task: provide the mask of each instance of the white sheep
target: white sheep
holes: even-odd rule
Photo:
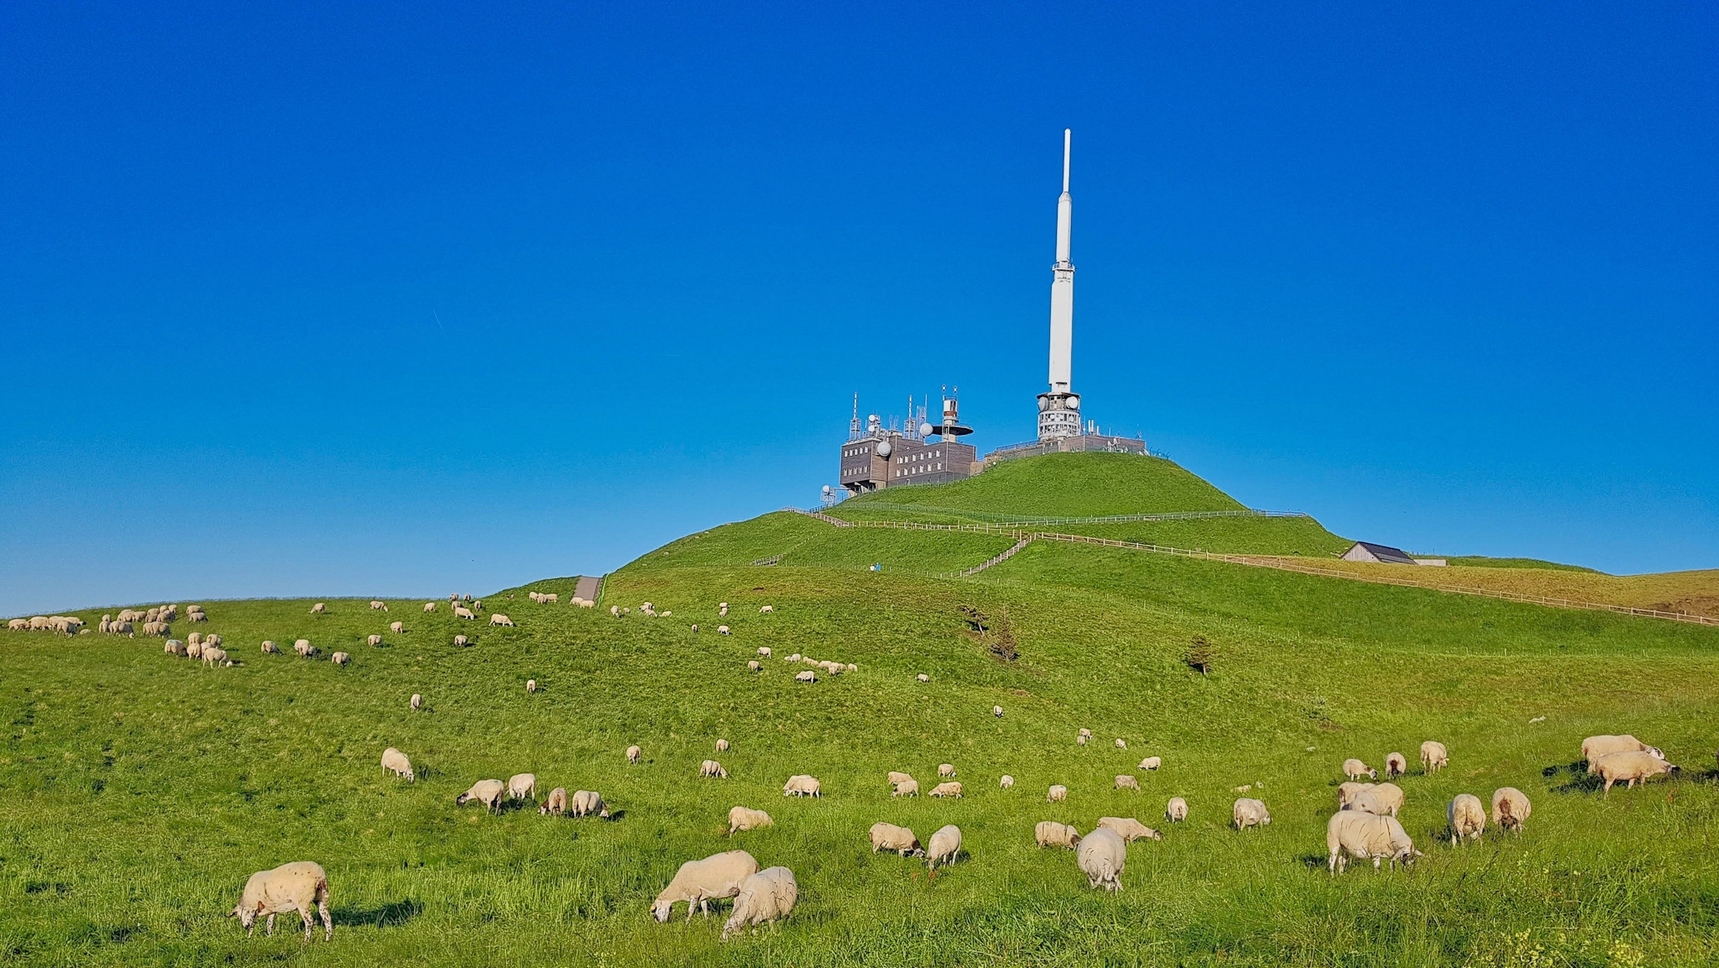
[[[727,752],[731,747],[729,741],[724,738],[719,738],[715,744],[715,750],[718,752]]]
[[[642,757],[642,750],[640,746],[636,745],[630,745],[625,752],[625,758],[629,764],[635,764],[639,763]]]
[[[420,711],[423,704],[423,700],[421,694],[414,693],[410,698],[409,705],[410,710],[414,712]]]
[[[325,940],[332,939],[332,920],[329,908],[330,893],[326,873],[319,864],[312,862],[294,862],[251,875],[231,916],[237,917],[249,936],[253,933],[256,917],[267,915],[266,935],[272,935],[276,913],[298,913],[303,922],[306,942],[312,938],[314,921],[313,910],[320,915],[325,931]]]
[[[1038,847],[1058,847],[1072,849],[1078,846],[1082,838],[1078,830],[1074,826],[1052,821],[1040,821],[1035,826],[1035,841]]]
[[[759,610],[759,614],[770,614],[774,612],[773,605],[767,605],[762,606]]]
[[[1451,843],[1454,848],[1462,839],[1480,840],[1486,825],[1485,808],[1480,798],[1464,793],[1456,796],[1447,807],[1447,818],[1451,833]]]
[[[1139,839],[1162,840],[1159,832],[1145,825],[1136,819],[1127,817],[1100,817],[1096,824],[1098,828],[1111,830],[1128,842],[1132,842]]]
[[[1114,783],[1115,789],[1131,789],[1137,791],[1140,789],[1137,778],[1130,774],[1119,774],[1114,776]]]
[[[470,609],[463,606],[455,606],[453,610],[455,617],[464,620],[471,620],[475,619],[475,613]]]
[[[422,611],[425,613],[432,613],[436,611],[437,603],[433,601],[424,603]]]
[[[1050,786],[1047,792],[1047,802],[1062,802],[1066,801],[1068,791],[1066,786],[1061,784],[1056,784]]]
[[[570,812],[576,817],[595,816],[605,819],[609,818],[610,812],[607,805],[597,792],[581,790],[575,792],[571,800]]]
[[[938,863],[942,862],[946,866],[956,860],[961,850],[962,842],[962,834],[958,826],[951,824],[940,828],[933,834],[927,843],[926,854],[929,870],[934,870]]]
[[[879,821],[870,827],[869,834],[873,854],[882,851],[893,851],[904,857],[923,852],[919,840],[911,829]]]
[[[1588,771],[1591,775],[1596,772],[1594,766],[1599,758],[1617,752],[1645,752],[1664,760],[1664,753],[1657,748],[1647,745],[1632,735],[1601,735],[1588,737],[1582,742],[1581,750],[1583,757],[1588,762]]]
[[[757,650],[757,654],[762,657],[771,657],[773,653],[771,647],[759,647]]]
[[[1404,793],[1397,785],[1387,782],[1369,786],[1355,795],[1342,809],[1397,817],[1405,801]]]
[[[1492,798],[1492,824],[1502,830],[1512,830],[1520,834],[1524,824],[1531,812],[1531,803],[1523,792],[1513,787],[1503,787],[1495,791]]]
[[[1448,751],[1443,743],[1429,740],[1423,742],[1420,746],[1420,760],[1423,766],[1423,772],[1429,774],[1448,766]]]
[[[316,650],[307,639],[297,639],[293,646],[295,653],[303,657],[308,658],[314,655]]]
[[[215,667],[224,664],[230,664],[227,653],[222,649],[205,645],[202,651],[201,658],[202,664],[206,667]]]
[[[1084,733],[1077,736],[1077,745],[1084,746],[1089,742],[1090,737]]]
[[[798,894],[797,883],[791,870],[782,866],[774,866],[753,874],[742,882],[733,909],[722,930],[721,936],[724,940],[737,930],[755,925],[770,923],[780,918],[788,917],[797,902]]]
[[[783,787],[784,796],[810,796],[816,798],[821,798],[821,783],[817,778],[809,775],[792,775]]]
[[[1375,785],[1371,783],[1362,783],[1351,781],[1346,781],[1338,786],[1338,809],[1345,809],[1363,791],[1372,789]]]
[[[515,623],[504,613],[491,613],[489,625],[496,626],[515,627]]]
[[[164,645],[164,654],[182,657],[187,654],[187,648],[184,642],[174,639],[168,639]]]
[[[687,921],[690,921],[695,908],[701,908],[708,916],[710,900],[734,897],[739,893],[741,883],[759,871],[756,860],[746,851],[735,850],[682,864],[668,886],[657,896],[652,906],[652,915],[659,924],[667,922],[674,904],[683,901],[688,903]]]
[[[718,625],[717,632],[721,635],[726,636],[732,634],[728,625]]]
[[[773,826],[773,821],[766,811],[753,809],[742,806],[734,806],[729,813],[729,836],[739,832],[750,831],[759,828]]]
[[[486,779],[478,782],[456,798],[456,805],[462,805],[468,802],[475,801],[484,805],[487,812],[499,812],[503,804],[506,787],[499,779]]]
[[[916,680],[921,683],[928,683],[930,679],[929,675],[923,673],[916,675]]]
[[[403,752],[393,747],[389,747],[382,753],[381,766],[384,770],[391,771],[401,778],[405,779],[409,782],[415,782],[415,772],[409,759]]]
[[[310,610],[310,614],[321,614],[326,612],[326,603],[318,602],[313,605]]]
[[[1234,803],[1232,811],[1232,823],[1238,831],[1251,827],[1269,825],[1271,818],[1265,804],[1258,799],[1246,798],[1238,798]]]
[[[565,787],[555,787],[539,807],[539,815],[553,815],[560,816],[566,814],[568,807],[568,795]]]
[[[372,647],[379,646],[383,643],[383,637],[378,634],[371,634],[366,639],[367,645]]]
[[[756,672],[761,671],[762,667],[761,663],[757,660],[750,660],[747,664],[748,671]]]
[[[1149,772],[1158,770],[1162,764],[1162,758],[1159,756],[1150,756],[1143,759],[1138,766],[1140,770]]]
[[[536,789],[536,778],[534,774],[528,773],[522,773],[511,776],[507,785],[507,793],[509,798],[518,800],[535,799]]]
[[[1114,742],[1115,747],[1118,749],[1126,749],[1127,747],[1125,740],[1121,738],[1117,738]]]
[[[1122,890],[1120,879],[1126,860],[1126,845],[1122,838],[1113,831],[1100,827],[1081,839],[1077,847],[1077,865],[1088,878],[1090,888],[1097,889],[1101,887],[1112,892]]]
[[[464,647],[468,646],[470,641],[467,636],[460,634],[453,637],[453,645],[456,647]]]
[[[1003,716],[1003,708],[999,705],[994,705],[992,710],[993,716],[999,718]]]
[[[1652,777],[1680,772],[1680,767],[1645,751],[1622,751],[1604,755],[1590,765],[1590,769],[1604,780],[1603,792],[1609,795],[1610,788],[1617,782],[1627,782],[1627,788],[1632,788],[1638,782],[1644,782]]]
[[[919,785],[917,781],[911,778],[909,778],[895,783],[892,793],[892,797],[899,797],[903,796],[916,797],[919,793]]]
[[[535,694],[538,690],[538,682],[533,678],[527,680],[525,687],[527,692],[530,694]]]
[[[272,641],[266,640],[261,643],[261,650],[262,654],[279,654],[281,649]]]
[[[728,773],[718,761],[706,759],[701,764],[699,774],[701,777],[728,778]]]
[[[338,666],[344,666],[350,662],[350,654],[343,651],[336,651],[331,656],[331,661]],[[209,655],[210,650],[205,648],[205,657]]]
[[[999,780],[999,788],[1006,790],[1012,789],[1015,783],[1013,775],[1003,774]]]
[[[797,673],[795,677],[796,681],[801,682],[812,683],[816,681],[815,673],[811,670],[807,670]]]
[[[1388,860],[1393,868],[1399,862],[1406,864],[1422,854],[1414,849],[1412,841],[1396,818],[1342,810],[1328,820],[1327,838],[1329,871],[1334,876],[1346,868],[1349,857],[1360,859],[1372,858],[1377,870],[1382,860]]]
[[[1377,770],[1371,768],[1362,761],[1356,758],[1347,758],[1342,765],[1342,772],[1349,781],[1358,781],[1362,775],[1376,780],[1378,775]]]
[[[1407,769],[1407,761],[1405,755],[1399,752],[1389,752],[1384,759],[1386,776],[1392,780],[1405,774]]]
[[[1166,808],[1166,820],[1171,823],[1185,822],[1188,814],[1188,804],[1183,797],[1177,796],[1169,799]]]
[[[388,611],[385,602],[372,600],[369,604],[370,609],[373,610]]]
[[[929,797],[944,798],[963,798],[962,784],[958,781],[948,781],[939,784],[929,793]]]

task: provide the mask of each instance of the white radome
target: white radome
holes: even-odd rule
[[[892,453],[894,448],[886,441],[878,444],[875,451],[878,457],[888,458]]]
[[[822,492],[824,495],[828,495],[832,493],[832,487],[828,485],[824,485],[822,488]]]
[[[928,436],[932,434],[935,428],[929,422],[920,424],[920,432],[921,436]]]

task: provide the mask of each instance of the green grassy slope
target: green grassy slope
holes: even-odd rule
[[[862,513],[870,505],[885,504],[934,510],[979,512],[990,515],[1103,515],[1181,511],[1242,510],[1244,506],[1205,481],[1168,460],[1119,454],[1056,454],[1003,462],[975,477],[947,485],[892,488],[851,499],[840,506],[842,512]]]
[[[609,576],[604,602],[674,610],[666,620],[528,603],[524,589],[488,596],[519,628],[479,628],[403,601],[385,616],[348,601],[315,618],[304,601],[205,602],[241,667],[211,670],[162,655],[158,640],[0,632],[0,719],[8,723],[0,773],[0,952],[17,964],[841,965],[1106,964],[1528,965],[1710,964],[1719,959],[1719,788],[1710,769],[1719,720],[1719,629],[1530,606],[1116,550],[1041,543],[969,581],[933,577],[1006,548],[1006,536],[838,528],[782,513],[688,536]],[[1343,757],[1414,751],[1428,737],[1451,746],[1450,770],[1405,778],[1404,824],[1426,855],[1411,871],[1324,873],[1324,829]],[[653,924],[647,907],[680,862],[737,846],[797,872],[802,906],[778,929],[721,944],[716,922]],[[335,943],[249,938],[223,916],[250,871],[308,857],[330,869],[337,921]],[[1088,830],[1099,815],[1133,815],[1164,831],[1163,842],[1132,845],[1120,896],[1089,891],[1070,853],[1033,847],[1032,823],[1055,818]],[[1686,767],[1682,779],[1601,797],[1570,768],[1583,735],[1627,731],[1651,739]],[[598,789],[622,815],[606,823],[454,808],[453,797],[475,780],[532,770],[543,788]],[[1445,801],[1509,783],[1535,804],[1526,833],[1456,849],[1439,841]],[[948,821],[962,826],[968,857],[930,878],[921,863],[869,852],[864,831],[878,819],[912,826],[923,838]],[[957,764],[965,799],[891,801],[883,773],[905,768],[929,787],[940,761]],[[1010,618],[1021,658],[1005,664],[965,630],[960,605]],[[355,654],[352,667],[257,653],[257,641],[301,637]],[[802,686],[781,657],[793,651],[858,663],[860,671]],[[1239,835],[1225,826],[1236,785],[1270,805],[1273,825]],[[722,820],[735,803],[769,810],[777,826],[727,839]],[[414,786],[384,776],[376,762],[388,744],[407,750],[423,774]],[[1204,678],[1180,661],[1196,633],[1217,645],[1216,667]],[[801,771],[823,779],[821,801],[785,800],[780,784]],[[1111,784],[1149,753],[1166,758],[1135,794]],[[1167,796],[1189,798],[1191,821],[1170,828],[1160,820]],[[733,774],[728,781],[696,780],[697,762],[716,755]],[[744,670],[761,645],[775,650],[760,674]],[[1047,784],[1069,785],[1069,803],[1046,804]],[[620,753],[636,741],[646,761],[629,767]],[[570,579],[527,586],[570,595]],[[423,692],[430,711],[408,712],[410,693]]]

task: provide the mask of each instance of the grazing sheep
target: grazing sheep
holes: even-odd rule
[[[1117,738],[1114,742],[1115,747],[1118,749],[1126,749],[1127,747],[1125,740],[1121,738]]]
[[[1114,782],[1115,789],[1131,789],[1137,791],[1140,789],[1137,778],[1130,774],[1115,775]]]
[[[164,654],[183,657],[187,654],[187,647],[182,641],[174,639],[168,639],[164,645]]]
[[[194,645],[201,645],[202,641],[203,641],[202,634],[198,632],[191,632],[187,637],[187,643]]]
[[[1068,791],[1066,786],[1061,784],[1056,784],[1050,786],[1047,792],[1047,802],[1062,802],[1066,801]]]
[[[432,613],[436,611],[437,606],[437,602],[432,601],[424,603],[422,610],[425,613]]]
[[[702,777],[727,778],[728,774],[719,762],[706,759],[701,764],[699,774]]]
[[[1166,808],[1166,820],[1171,823],[1185,822],[1188,812],[1188,805],[1185,799],[1179,796],[1170,798]]]
[[[938,776],[941,778],[949,778],[956,776],[956,769],[951,763],[941,763],[938,768]]]
[[[807,670],[797,673],[795,677],[796,681],[801,682],[812,683],[816,681],[815,673],[811,670]]]
[[[1082,726],[1078,731],[1078,735],[1090,739],[1092,735],[1092,731],[1088,728]]]
[[[1377,779],[1377,770],[1371,768],[1361,760],[1354,758],[1349,758],[1342,763],[1342,772],[1349,781],[1356,781],[1363,775],[1375,780]]]
[[[1464,838],[1479,840],[1483,834],[1486,822],[1485,807],[1478,797],[1464,793],[1456,796],[1449,804],[1447,810],[1447,817],[1451,833],[1451,843],[1454,848]]]
[[[1150,756],[1143,759],[1137,768],[1143,771],[1156,771],[1162,766],[1162,758],[1159,756]]]
[[[1232,811],[1232,823],[1238,831],[1251,827],[1269,825],[1271,818],[1265,804],[1258,799],[1246,798],[1238,798],[1234,803]]]
[[[1448,752],[1444,744],[1430,740],[1422,743],[1420,747],[1420,760],[1423,766],[1423,773],[1431,774],[1448,765]]]
[[[141,630],[144,635],[151,636],[166,636],[171,634],[171,627],[165,622],[158,621],[154,622],[145,622]],[[67,634],[71,634],[68,630]]]
[[[453,645],[456,647],[463,647],[468,646],[470,641],[467,636],[460,634],[453,637]]]
[[[515,627],[515,623],[505,613],[491,613],[489,625],[496,626]]]
[[[392,633],[397,634],[403,634],[405,631],[403,623],[404,622],[396,621],[390,623],[389,628]]]
[[[222,649],[205,645],[201,654],[202,664],[206,667],[213,667],[225,664],[231,664],[228,659],[228,654]]]
[[[1628,788],[1655,776],[1680,772],[1681,768],[1645,751],[1624,751],[1603,755],[1589,767],[1604,780],[1604,793],[1608,794],[1615,782],[1626,782]]]
[[[877,822],[870,828],[869,833],[873,854],[882,851],[893,851],[904,857],[923,852],[919,840],[911,829],[884,822]]]
[[[330,893],[325,870],[315,862],[294,862],[251,875],[231,916],[237,917],[249,936],[253,934],[256,917],[267,915],[265,935],[272,936],[276,914],[297,912],[303,921],[306,943],[312,938],[314,921],[313,910],[320,915],[325,931],[325,941],[332,938],[332,920],[329,908]]]
[[[373,647],[380,646],[383,642],[383,637],[378,634],[372,634],[367,637],[366,641],[367,645]]]
[[[610,614],[614,617],[618,618],[621,613],[619,606],[612,605],[610,609]]]
[[[388,610],[386,604],[381,601],[376,601],[374,600],[369,603],[370,610],[378,610],[386,612]]]
[[[1582,754],[1588,765],[1588,773],[1593,774],[1596,761],[1603,756],[1618,752],[1645,752],[1664,760],[1664,753],[1656,747],[1649,746],[1630,734],[1590,736],[1584,740],[1581,747]]]
[[[1327,824],[1328,870],[1334,876],[1346,868],[1348,858],[1373,859],[1376,871],[1385,859],[1394,868],[1399,861],[1406,865],[1422,854],[1414,849],[1412,841],[1396,818],[1349,811],[1333,814]]]
[[[667,922],[674,904],[683,901],[688,903],[687,921],[691,920],[694,908],[701,908],[708,916],[710,900],[734,897],[739,893],[741,883],[759,871],[756,860],[746,851],[735,850],[682,864],[668,886],[657,896],[652,906],[652,915],[659,924]]]
[[[411,711],[415,712],[421,710],[423,702],[421,694],[413,693],[410,699],[409,706]]]
[[[1077,745],[1086,746],[1090,738],[1087,734],[1077,735]]]
[[[1388,778],[1394,779],[1403,775],[1407,769],[1407,761],[1405,755],[1399,752],[1389,752],[1385,758],[1385,770]]]
[[[1345,809],[1362,792],[1373,788],[1376,784],[1348,781],[1341,784],[1338,788],[1338,810]]]
[[[1093,831],[1081,840],[1077,848],[1077,863],[1081,870],[1088,878],[1090,888],[1097,889],[1101,887],[1112,892],[1123,890],[1119,879],[1126,862],[1126,845],[1122,838],[1113,831],[1101,828]]]
[[[538,690],[538,685],[536,680],[533,678],[527,680],[525,687],[527,692],[530,694],[535,694]]]
[[[1070,849],[1076,848],[1082,839],[1078,830],[1074,826],[1052,821],[1040,821],[1035,826],[1035,841],[1038,847],[1058,847]]]
[[[331,661],[338,666],[343,666],[349,663],[350,659],[350,654],[342,651],[337,651],[331,655]],[[209,654],[209,649],[205,649],[205,656]]]
[[[498,779],[485,779],[477,782],[467,791],[456,798],[456,805],[462,805],[471,801],[476,801],[484,805],[487,812],[499,812],[503,803],[507,787]]]
[[[747,664],[747,669],[754,672],[761,671],[762,667],[761,663],[756,660],[750,660]]]
[[[809,775],[792,775],[786,782],[783,789],[784,796],[810,796],[816,798],[821,798],[821,782],[816,778]]]
[[[993,716],[999,718],[1003,716],[1003,708],[999,705],[994,705],[992,710]]]
[[[223,644],[223,640],[221,636],[217,634],[211,634],[205,637],[204,642],[205,647],[219,647]]]
[[[764,605],[759,610],[759,614],[770,614],[774,612],[774,609],[772,605]]]
[[[570,810],[574,817],[596,816],[606,819],[611,815],[606,803],[596,791],[576,791],[572,798]]]
[[[507,784],[507,793],[509,798],[518,800],[535,799],[536,789],[536,778],[534,774],[528,773],[512,775]]]
[[[910,774],[904,772],[894,771],[890,771],[887,775],[887,782],[892,786],[901,782],[913,779]]]
[[[469,620],[475,619],[475,614],[472,610],[462,606],[455,606],[453,610],[455,617],[460,619]]]
[[[943,798],[963,798],[962,783],[958,781],[948,781],[938,784],[928,795],[932,797]]]
[[[564,815],[568,808],[568,795],[565,787],[557,787],[552,790],[548,796],[539,807],[539,815]]]
[[[1139,839],[1161,840],[1160,833],[1133,818],[1121,817],[1101,817],[1097,822],[1097,827],[1110,830],[1122,837],[1129,843]]]
[[[1502,830],[1514,830],[1519,836],[1527,818],[1531,813],[1531,804],[1527,797],[1519,789],[1512,787],[1503,787],[1495,791],[1492,798],[1492,824]]]
[[[108,629],[109,634],[130,636],[134,634],[134,625],[129,621],[116,621],[109,624]]]
[[[782,866],[775,866],[758,872],[742,881],[733,909],[722,930],[721,938],[725,940],[733,933],[743,928],[772,922],[789,916],[798,899],[797,883],[791,870]]]
[[[1005,774],[1000,777],[999,784],[999,788],[1006,790],[1013,788],[1015,781],[1012,775]]]
[[[757,654],[762,657],[771,657],[773,653],[771,647],[758,647]]]
[[[718,752],[725,752],[729,750],[731,745],[725,738],[719,738],[715,745],[715,750]]]
[[[1370,786],[1356,794],[1343,809],[1383,816],[1397,817],[1405,801],[1404,793],[1397,785],[1388,782]]]
[[[753,809],[742,806],[734,806],[729,813],[729,835],[765,827],[773,826],[773,820],[765,811]]]
[[[411,782],[415,782],[415,771],[407,756],[397,748],[389,747],[383,753],[381,759],[381,766],[384,770],[391,771],[399,777]]]
[[[266,640],[261,643],[261,654],[280,654],[280,649],[272,640]]]
[[[307,639],[300,639],[295,641],[294,646],[294,652],[302,657],[308,658],[316,654],[316,650]]]
[[[726,636],[732,634],[728,625],[718,625],[717,632],[721,635]]]
[[[313,605],[310,610],[310,614],[321,614],[326,612],[326,603],[318,602]]]
[[[642,749],[637,745],[630,745],[625,752],[626,761],[630,764],[635,764],[639,763],[642,757]]]
[[[962,844],[962,834],[958,826],[951,824],[940,828],[933,834],[927,843],[926,854],[929,870],[934,870],[938,863],[942,862],[946,866],[956,860],[960,852]]]
[[[201,642],[189,642],[186,647],[186,654],[189,658],[196,659],[200,659],[204,648]]]
[[[916,780],[910,778],[896,783],[892,793],[892,797],[910,796],[917,796],[919,793],[919,786]]]
[[[14,631],[24,631],[29,630],[29,620],[20,618],[8,620],[8,629]]]
[[[927,683],[931,680],[927,674],[921,673],[916,676],[916,680],[921,683]]]

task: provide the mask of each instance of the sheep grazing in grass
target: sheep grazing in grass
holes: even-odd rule
[[[611,815],[607,805],[597,792],[580,790],[575,792],[571,801],[570,812],[576,817],[596,816],[600,818],[606,819]]]
[[[169,639],[164,645],[164,654],[182,657],[187,654],[187,648],[184,642],[174,639]]]
[[[731,634],[730,628],[725,624],[723,625],[719,625],[717,629],[718,634],[726,636]]]
[[[639,763],[642,757],[642,750],[640,746],[636,745],[630,745],[625,752],[626,761],[630,764],[635,764]]]
[[[1117,749],[1127,749],[1127,745],[1125,740],[1121,738],[1114,739],[1114,744]]]
[[[300,639],[295,641],[293,648],[296,654],[305,658],[309,658],[315,654],[316,650],[307,639]]]
[[[771,657],[773,653],[771,647],[759,647],[757,650],[757,654],[762,657]]]
[[[504,801],[507,786],[497,779],[486,779],[478,782],[456,798],[456,805],[463,805],[468,802],[476,801],[484,805],[487,812],[499,812]]]
[[[882,851],[892,851],[903,857],[918,853],[923,853],[919,840],[911,829],[879,821],[870,827],[869,834],[873,854]]]
[[[773,605],[764,605],[759,610],[759,614],[770,614],[774,612]]]
[[[522,773],[511,776],[507,785],[508,798],[520,800],[535,800],[537,782],[535,775],[530,773]]]
[[[1003,708],[999,705],[993,705],[992,712],[993,716],[999,718],[1003,716]]]
[[[1349,758],[1342,763],[1342,773],[1349,781],[1357,781],[1363,776],[1376,780],[1379,773],[1357,758]]]
[[[1012,789],[1015,783],[1013,775],[1003,774],[999,780],[999,785],[1000,789],[1007,790]]]
[[[1077,745],[1084,746],[1089,742],[1090,737],[1085,734],[1077,735]]]
[[[1158,770],[1162,764],[1162,758],[1159,756],[1150,756],[1143,759],[1139,764],[1138,769],[1149,772]]]
[[[1061,784],[1056,784],[1050,786],[1047,792],[1047,802],[1062,802],[1066,801],[1068,791],[1066,786]]]
[[[271,870],[254,873],[246,882],[239,901],[230,916],[237,917],[249,937],[254,931],[255,919],[266,915],[266,935],[272,935],[276,915],[282,913],[297,913],[303,922],[306,943],[311,940],[316,919],[312,912],[320,916],[325,932],[325,940],[331,940],[333,927],[329,906],[330,893],[326,873],[319,864],[306,861],[285,864]]]
[[[892,786],[908,780],[913,779],[910,774],[898,771],[889,771],[887,775],[887,782]]]
[[[1665,756],[1660,749],[1647,745],[1630,734],[1590,736],[1584,740],[1581,747],[1583,758],[1588,762],[1588,774],[1596,773],[1595,764],[1601,757],[1618,752],[1644,752],[1663,760]]]
[[[729,813],[729,835],[765,827],[773,826],[773,821],[767,812],[742,806],[734,806]]]
[[[261,654],[280,654],[281,649],[272,641],[266,640],[261,643]]]
[[[1486,821],[1485,807],[1478,797],[1465,793],[1456,795],[1447,807],[1447,818],[1451,834],[1451,843],[1454,848],[1462,839],[1479,840],[1484,832]]]
[[[420,711],[423,704],[423,700],[421,694],[414,693],[410,698],[409,705],[410,710],[414,712]]]
[[[1495,790],[1492,799],[1492,824],[1501,830],[1513,831],[1520,835],[1524,824],[1531,812],[1531,803],[1523,792],[1513,787],[1505,787]]]
[[[538,690],[538,682],[534,679],[528,679],[525,685],[526,691],[530,694],[535,694]]]
[[[201,655],[202,664],[206,667],[215,667],[223,665],[232,665],[227,653],[218,647],[212,647],[205,645]]]
[[[1082,838],[1078,830],[1074,826],[1052,821],[1040,821],[1035,826],[1035,842],[1039,848],[1054,847],[1073,849],[1077,847]]]
[[[453,645],[456,647],[465,647],[469,645],[470,641],[467,636],[460,634],[453,637]]]
[[[773,922],[789,916],[798,899],[797,882],[791,870],[782,866],[775,866],[758,872],[744,880],[736,897],[734,907],[721,932],[721,937],[724,941],[732,934],[742,929]]]
[[[934,870],[940,861],[946,866],[956,860],[962,848],[962,833],[958,826],[951,824],[942,827],[935,831],[927,843],[925,853],[928,863],[928,870]]]
[[[310,614],[323,614],[327,611],[326,603],[318,602],[313,605],[310,610]]]
[[[816,679],[815,673],[811,670],[805,670],[796,674],[795,678],[797,682],[815,683]]]
[[[515,623],[505,613],[492,613],[490,617],[489,625],[494,626],[515,627]]]
[[[381,759],[381,766],[385,771],[390,771],[409,782],[415,782],[415,771],[408,757],[398,749],[393,747],[389,747],[383,751]]]
[[[731,747],[729,741],[724,738],[719,738],[715,744],[715,750],[720,753],[728,751]]]
[[[1270,825],[1271,817],[1264,803],[1258,799],[1246,798],[1238,798],[1234,803],[1232,810],[1232,823],[1239,832],[1250,827]]]
[[[383,602],[374,600],[369,603],[370,609],[374,611],[388,611],[387,605]]]
[[[1396,785],[1388,782],[1370,786],[1355,795],[1342,809],[1394,817],[1398,816],[1405,801],[1404,792]]]
[[[1626,782],[1626,788],[1632,788],[1638,782],[1643,782],[1655,776],[1672,774],[1680,772],[1680,767],[1646,751],[1624,751],[1603,755],[1590,767],[1604,782],[1603,790],[1607,795],[1616,782]]]
[[[1166,820],[1171,823],[1185,822],[1188,814],[1188,805],[1184,797],[1170,797],[1166,807]]]
[[[1114,776],[1114,783],[1115,789],[1131,789],[1137,791],[1140,789],[1137,778],[1130,774],[1120,774]]]
[[[1444,744],[1430,740],[1423,742],[1420,746],[1420,760],[1425,774],[1432,774],[1448,765],[1448,752]]]
[[[921,683],[928,683],[930,679],[929,675],[923,673],[916,675],[916,680]]]
[[[929,796],[939,798],[963,798],[962,784],[958,781],[948,781],[937,785],[929,794]]]
[[[821,798],[821,783],[817,778],[809,775],[792,775],[783,787],[784,796],[810,796],[816,798]]]
[[[344,666],[350,662],[350,654],[343,651],[337,651],[331,655],[331,661],[338,666]],[[205,649],[205,656],[210,650]]]
[[[367,637],[366,641],[367,645],[373,647],[380,646],[383,642],[383,637],[378,634],[372,634]]]
[[[1399,752],[1389,752],[1385,758],[1385,771],[1388,778],[1393,779],[1403,776],[1407,769],[1407,761],[1405,755]]]
[[[1347,808],[1360,793],[1373,788],[1376,784],[1347,781],[1339,785],[1337,793],[1339,810]]]
[[[668,886],[654,899],[651,914],[658,923],[667,923],[674,904],[684,901],[688,904],[687,921],[691,920],[694,908],[700,908],[708,916],[710,901],[738,896],[742,882],[759,871],[756,860],[746,851],[735,850],[682,864]]]
[[[747,664],[748,671],[755,672],[761,671],[762,667],[761,663],[757,660],[750,660]]]
[[[1333,815],[1327,823],[1328,870],[1334,876],[1345,869],[1349,858],[1364,859],[1371,858],[1377,870],[1382,861],[1389,861],[1393,868],[1400,862],[1406,865],[1422,854],[1414,849],[1412,841],[1396,818],[1344,810]]]
[[[464,620],[471,620],[475,619],[475,614],[471,609],[461,606],[455,606],[453,610],[455,617]]]
[[[708,759],[701,762],[699,773],[699,777],[728,778],[728,773],[718,761]]]
[[[539,807],[539,815],[564,815],[568,809],[568,795],[565,787],[557,787],[550,792],[548,796]]]
[[[1101,888],[1113,892],[1122,890],[1120,879],[1126,860],[1126,842],[1112,830],[1101,828],[1093,831],[1080,841],[1077,849],[1077,864],[1089,881],[1089,887],[1093,889]]]
[[[187,643],[185,655],[192,659],[200,659],[203,649],[202,642],[192,641]]]
[[[436,611],[438,602],[431,601],[424,603],[422,610],[425,613],[432,613]]]
[[[1122,837],[1129,843],[1139,839],[1162,840],[1159,832],[1145,825],[1136,819],[1125,817],[1100,817],[1096,827],[1110,830]]]
[[[919,795],[919,785],[917,781],[911,778],[894,783],[894,788],[892,792],[892,797],[900,797],[904,796],[915,797]]]

